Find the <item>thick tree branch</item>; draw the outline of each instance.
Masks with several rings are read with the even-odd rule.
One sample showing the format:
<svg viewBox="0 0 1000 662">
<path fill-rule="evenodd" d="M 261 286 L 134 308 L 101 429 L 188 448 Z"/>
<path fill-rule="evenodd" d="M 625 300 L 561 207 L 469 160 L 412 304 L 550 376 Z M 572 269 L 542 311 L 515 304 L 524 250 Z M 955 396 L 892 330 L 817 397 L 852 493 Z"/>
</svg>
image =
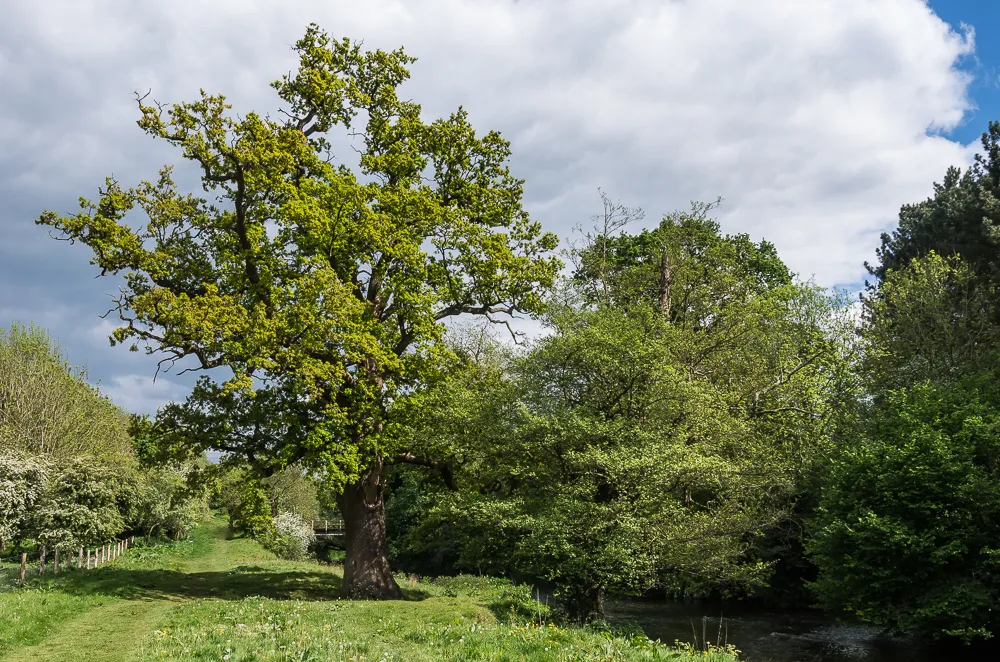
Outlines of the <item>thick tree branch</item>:
<svg viewBox="0 0 1000 662">
<path fill-rule="evenodd" d="M 485 304 L 478 306 L 473 305 L 453 304 L 435 313 L 435 320 L 440 320 L 452 316 L 463 314 L 481 315 L 502 314 L 513 315 L 517 310 L 515 306 L 511 305 L 503 305 L 498 302 L 493 304 Z"/>
<path fill-rule="evenodd" d="M 421 457 L 409 452 L 401 452 L 396 455 L 394 459 L 396 463 L 404 463 L 427 467 L 435 469 L 439 472 L 447 487 L 453 491 L 457 489 L 454 480 L 454 476 L 451 467 L 447 462 Z"/>
</svg>

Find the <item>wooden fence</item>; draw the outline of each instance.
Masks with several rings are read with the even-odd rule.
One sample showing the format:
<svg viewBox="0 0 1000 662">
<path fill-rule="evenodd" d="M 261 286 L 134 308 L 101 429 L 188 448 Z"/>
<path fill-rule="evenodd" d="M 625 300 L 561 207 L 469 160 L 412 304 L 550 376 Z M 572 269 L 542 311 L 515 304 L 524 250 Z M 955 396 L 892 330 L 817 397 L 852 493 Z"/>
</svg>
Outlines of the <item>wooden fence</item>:
<svg viewBox="0 0 1000 662">
<path fill-rule="evenodd" d="M 134 543 L 134 536 L 92 548 L 79 547 L 68 554 L 60 554 L 62 548 L 56 547 L 52 561 L 53 574 L 58 575 L 61 569 L 73 568 L 75 559 L 75 568 L 80 570 L 100 567 L 116 559 L 126 552 Z M 43 545 L 39 553 L 39 559 L 38 568 L 40 577 L 45 575 L 47 564 L 47 548 Z M 19 587 L 24 585 L 28 558 L 27 553 L 22 553 L 18 582 Z"/>
</svg>

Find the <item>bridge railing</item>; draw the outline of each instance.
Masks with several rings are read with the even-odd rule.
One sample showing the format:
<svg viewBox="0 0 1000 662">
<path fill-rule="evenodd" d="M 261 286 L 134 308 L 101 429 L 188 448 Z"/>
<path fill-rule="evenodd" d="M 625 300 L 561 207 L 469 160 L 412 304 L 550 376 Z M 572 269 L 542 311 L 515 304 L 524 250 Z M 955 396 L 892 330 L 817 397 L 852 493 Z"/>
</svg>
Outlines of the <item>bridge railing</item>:
<svg viewBox="0 0 1000 662">
<path fill-rule="evenodd" d="M 312 520 L 311 524 L 314 531 L 321 531 L 325 532 L 332 531 L 344 531 L 344 521 L 341 519 L 325 519 L 323 520 Z"/>
</svg>

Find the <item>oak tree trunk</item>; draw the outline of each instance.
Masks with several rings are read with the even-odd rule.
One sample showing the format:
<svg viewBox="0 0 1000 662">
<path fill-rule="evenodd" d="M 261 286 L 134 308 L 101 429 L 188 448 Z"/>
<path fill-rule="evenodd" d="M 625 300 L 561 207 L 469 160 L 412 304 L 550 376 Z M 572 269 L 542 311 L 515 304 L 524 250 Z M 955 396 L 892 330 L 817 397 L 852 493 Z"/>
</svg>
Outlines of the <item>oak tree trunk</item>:
<svg viewBox="0 0 1000 662">
<path fill-rule="evenodd" d="M 357 481 L 347 486 L 338 498 L 338 505 L 344 519 L 345 533 L 345 558 L 342 595 L 350 599 L 401 599 L 403 595 L 391 572 L 386 553 L 386 529 L 384 505 L 383 460 L 379 457 L 361 475 Z"/>
</svg>

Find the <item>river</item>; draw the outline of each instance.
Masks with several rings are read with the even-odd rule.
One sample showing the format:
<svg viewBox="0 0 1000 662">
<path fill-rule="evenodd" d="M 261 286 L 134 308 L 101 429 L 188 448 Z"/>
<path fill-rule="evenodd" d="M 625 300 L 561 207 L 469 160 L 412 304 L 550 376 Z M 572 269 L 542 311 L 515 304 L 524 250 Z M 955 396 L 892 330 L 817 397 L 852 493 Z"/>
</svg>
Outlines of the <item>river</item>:
<svg viewBox="0 0 1000 662">
<path fill-rule="evenodd" d="M 985 657 L 983 651 L 952 646 L 937 650 L 922 645 L 914 639 L 887 636 L 875 627 L 839 625 L 821 614 L 809 611 L 789 612 L 768 611 L 750 606 L 726 604 L 637 601 L 626 601 L 607 603 L 607 618 L 610 623 L 633 623 L 639 625 L 650 638 L 669 643 L 679 640 L 685 642 L 703 641 L 706 637 L 710 643 L 732 643 L 742 652 L 741 657 L 749 662 L 981 662 L 987 659 L 1000 659 L 1000 655 L 994 650 Z"/>
</svg>

